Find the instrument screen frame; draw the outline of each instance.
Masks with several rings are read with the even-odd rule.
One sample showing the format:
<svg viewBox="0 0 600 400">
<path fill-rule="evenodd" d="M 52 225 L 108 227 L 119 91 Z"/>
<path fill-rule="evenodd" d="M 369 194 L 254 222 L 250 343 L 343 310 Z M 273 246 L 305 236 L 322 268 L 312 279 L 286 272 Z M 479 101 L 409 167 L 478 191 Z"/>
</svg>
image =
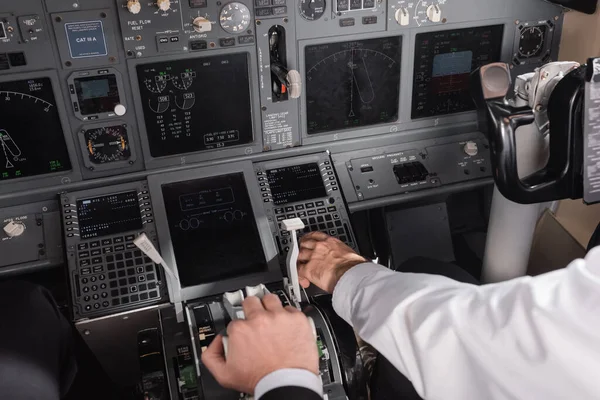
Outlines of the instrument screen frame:
<svg viewBox="0 0 600 400">
<path fill-rule="evenodd" d="M 62 92 L 60 81 L 56 72 L 48 70 L 44 71 L 21 73 L 17 75 L 0 76 L 0 83 L 33 79 L 37 79 L 48 78 L 51 83 L 54 96 L 56 102 L 55 106 L 57 110 L 62 128 L 67 151 L 71 162 L 71 169 L 65 171 L 53 172 L 44 174 L 6 180 L 0 184 L 0 194 L 8 193 L 12 193 L 29 189 L 33 187 L 42 187 L 57 186 L 76 181 L 82 180 L 79 158 L 76 151 L 77 147 L 70 129 L 71 126 L 68 120 L 65 99 Z"/>
<path fill-rule="evenodd" d="M 179 292 L 173 290 L 169 278 L 169 294 L 171 302 L 189 301 L 203 297 L 220 294 L 227 291 L 237 290 L 242 287 L 281 281 L 282 273 L 279 264 L 277 247 L 271 232 L 251 161 L 233 163 L 216 167 L 207 167 L 148 176 L 148 181 L 155 217 L 155 221 L 162 256 L 166 263 L 178 273 L 174 250 L 172 242 L 162 189 L 163 185 L 234 174 L 242 173 L 254 215 L 267 266 L 265 271 L 205 283 L 194 286 L 183 287 Z"/>
<path fill-rule="evenodd" d="M 146 169 L 154 169 L 226 158 L 233 158 L 251 154 L 255 154 L 263 152 L 262 121 L 262 112 L 260 108 L 260 102 L 256 101 L 260 95 L 258 79 L 253 79 L 258 76 L 258 63 L 256 51 L 241 47 L 234 53 L 247 55 L 249 83 L 249 91 L 251 107 L 251 115 L 253 135 L 253 140 L 245 144 L 218 149 L 206 150 L 189 153 L 155 157 L 151 155 L 148 137 L 143 133 L 147 131 L 146 122 L 144 116 L 141 96 L 134 96 L 134 103 L 136 111 L 136 118 L 143 156 Z M 138 65 L 150 64 L 207 57 L 229 55 L 233 54 L 232 48 L 222 50 L 211 50 L 210 54 L 199 52 L 193 52 L 189 54 L 179 55 L 175 58 L 172 54 L 158 57 L 134 59 L 129 59 L 127 62 L 133 93 L 141 93 L 137 70 Z"/>
<path fill-rule="evenodd" d="M 375 33 L 361 34 L 353 35 L 351 40 L 346 36 L 326 37 L 322 38 L 299 41 L 297 50 L 299 55 L 298 64 L 302 79 L 305 80 L 307 75 L 306 54 L 306 48 L 312 46 L 329 44 L 344 43 L 349 41 L 356 42 L 365 40 L 398 37 L 401 50 L 401 60 L 398 60 L 400 67 L 399 99 L 397 107 L 397 117 L 396 121 L 381 124 L 369 125 L 341 130 L 320 132 L 313 134 L 308 134 L 307 107 L 307 99 L 306 90 L 303 89 L 300 104 L 300 125 L 302 141 L 304 145 L 311 144 L 326 143 L 336 141 L 340 139 L 350 139 L 383 134 L 398 131 L 398 127 L 402 126 L 407 119 L 403 117 L 403 104 L 405 100 L 404 91 L 409 89 L 408 84 L 405 80 L 406 72 L 410 64 L 406 61 L 411 57 L 407 50 L 409 42 L 406 34 L 399 32 L 377 32 Z"/>
</svg>

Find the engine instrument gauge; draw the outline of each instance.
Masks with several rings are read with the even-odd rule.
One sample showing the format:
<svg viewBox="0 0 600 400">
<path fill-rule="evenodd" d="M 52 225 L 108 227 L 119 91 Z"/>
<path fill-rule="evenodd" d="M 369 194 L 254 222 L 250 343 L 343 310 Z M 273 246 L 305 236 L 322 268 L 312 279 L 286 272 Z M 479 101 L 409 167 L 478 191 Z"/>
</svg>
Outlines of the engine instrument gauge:
<svg viewBox="0 0 600 400">
<path fill-rule="evenodd" d="M 95 164 L 103 164 L 117 161 L 121 161 L 129 159 L 131 155 L 130 147 L 129 146 L 126 127 L 122 125 L 102 127 L 85 131 L 84 135 L 90 161 Z"/>
<path fill-rule="evenodd" d="M 385 123 L 394 122 L 398 119 L 400 85 L 401 37 L 382 38 L 306 46 L 305 50 L 306 68 L 306 88 L 307 130 L 308 134 L 313 134 Z"/>
<path fill-rule="evenodd" d="M 231 34 L 238 34 L 247 30 L 250 25 L 251 19 L 250 11 L 246 5 L 238 2 L 232 2 L 224 6 L 220 14 L 220 25 L 225 31 Z"/>
<path fill-rule="evenodd" d="M 546 24 L 538 26 L 527 27 L 522 30 L 520 34 L 518 53 L 520 57 L 525 58 L 538 57 L 543 50 L 547 28 Z"/>
<path fill-rule="evenodd" d="M 325 11 L 326 5 L 325 0 L 300 0 L 299 5 L 300 15 L 305 19 L 310 21 L 317 20 L 322 17 Z"/>
</svg>

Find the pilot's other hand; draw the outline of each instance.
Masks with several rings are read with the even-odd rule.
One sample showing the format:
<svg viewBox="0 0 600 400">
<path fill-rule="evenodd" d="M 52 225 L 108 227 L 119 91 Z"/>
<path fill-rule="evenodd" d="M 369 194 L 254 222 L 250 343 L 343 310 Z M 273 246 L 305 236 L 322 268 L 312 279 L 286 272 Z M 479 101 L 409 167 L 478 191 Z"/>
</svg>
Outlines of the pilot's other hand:
<svg viewBox="0 0 600 400">
<path fill-rule="evenodd" d="M 298 271 L 300 284 L 305 288 L 312 283 L 328 293 L 332 293 L 337 283 L 344 273 L 353 267 L 367 261 L 364 257 L 360 256 L 344 243 L 336 238 L 327 235 L 321 232 L 312 232 L 302 237 L 300 244 L 300 250 L 298 260 Z"/>
<path fill-rule="evenodd" d="M 291 368 L 302 369 L 319 374 L 317 346 L 312 329 L 307 317 L 300 311 L 292 307 L 284 307 L 276 295 L 268 294 L 262 300 L 253 296 L 247 298 L 242 304 L 246 319 L 233 321 L 227 326 L 228 342 L 228 351 L 226 360 L 224 354 L 223 339 L 220 335 L 216 337 L 208 348 L 202 355 L 202 361 L 222 386 L 253 395 L 256 386 L 263 377 L 279 369 Z"/>
</svg>

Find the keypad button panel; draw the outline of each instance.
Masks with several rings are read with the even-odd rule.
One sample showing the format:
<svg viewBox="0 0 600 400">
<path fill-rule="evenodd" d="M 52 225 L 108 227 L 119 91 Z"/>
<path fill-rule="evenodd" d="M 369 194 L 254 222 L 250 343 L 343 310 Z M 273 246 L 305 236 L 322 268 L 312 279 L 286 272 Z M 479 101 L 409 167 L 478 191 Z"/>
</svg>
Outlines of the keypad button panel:
<svg viewBox="0 0 600 400">
<path fill-rule="evenodd" d="M 80 243 L 77 247 L 78 251 L 77 256 L 77 294 L 78 302 L 84 311 L 97 313 L 110 310 L 115 307 L 124 306 L 130 307 L 136 303 L 155 301 L 161 297 L 161 286 L 158 278 L 161 273 L 158 267 L 133 244 L 136 235 L 128 235 Z"/>
</svg>

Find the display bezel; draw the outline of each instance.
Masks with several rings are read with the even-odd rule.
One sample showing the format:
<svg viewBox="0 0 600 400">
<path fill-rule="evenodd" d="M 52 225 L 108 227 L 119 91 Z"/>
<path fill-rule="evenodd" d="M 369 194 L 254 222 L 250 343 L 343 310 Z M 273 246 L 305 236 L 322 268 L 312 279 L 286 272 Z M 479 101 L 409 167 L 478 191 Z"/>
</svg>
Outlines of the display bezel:
<svg viewBox="0 0 600 400">
<path fill-rule="evenodd" d="M 127 98 L 122 76 L 119 71 L 114 68 L 97 68 L 99 69 L 81 71 L 75 72 L 70 75 L 67 80 L 70 90 L 71 102 L 74 106 L 76 103 L 78 107 L 76 110 L 73 106 L 73 112 L 77 118 L 83 121 L 92 121 L 105 120 L 113 118 L 119 118 L 113 110 L 101 113 L 83 115 L 81 112 L 81 107 L 76 87 L 75 81 L 79 79 L 86 79 L 111 75 L 115 76 L 117 88 L 119 93 L 119 104 L 123 105 L 127 111 L 128 105 Z"/>
<path fill-rule="evenodd" d="M 240 48 L 235 54 L 246 54 L 248 58 L 249 87 L 251 103 L 251 112 L 253 135 L 253 139 L 250 143 L 219 149 L 207 150 L 190 153 L 158 157 L 153 157 L 150 152 L 150 147 L 146 134 L 140 134 L 141 146 L 146 168 L 151 169 L 213 160 L 222 158 L 237 157 L 262 152 L 263 148 L 262 141 L 262 122 L 261 117 L 262 113 L 260 108 L 258 80 L 252 78 L 258 76 L 258 62 L 256 52 L 251 52 L 247 49 Z M 141 59 L 128 59 L 128 69 L 131 77 L 132 91 L 137 94 L 141 91 L 137 71 L 137 66 L 143 64 L 151 64 L 174 60 L 172 56 L 160 56 Z M 134 96 L 135 109 L 139 111 L 136 116 L 140 132 L 146 132 L 147 128 L 143 112 L 142 100 L 140 96 Z M 219 56 L 232 54 L 232 49 L 225 50 L 211 50 L 210 55 L 202 53 L 195 53 L 178 56 L 177 60 L 191 59 L 212 56 Z"/>
<path fill-rule="evenodd" d="M 119 90 L 117 78 L 115 74 L 105 74 L 101 75 L 95 75 L 84 77 L 78 77 L 74 79 L 75 89 L 78 100 L 80 112 L 84 116 L 101 114 L 109 112 L 106 110 L 99 112 L 91 112 L 84 106 L 85 102 L 98 98 L 111 99 L 111 97 L 107 95 L 111 92 L 111 87 L 116 87 L 117 93 L 116 98 L 118 98 L 114 106 L 119 105 L 121 101 L 121 97 Z M 90 97 L 84 97 L 84 83 L 95 82 L 99 81 L 106 81 L 108 86 L 108 91 L 106 96 Z"/>
<path fill-rule="evenodd" d="M 420 31 L 415 34 L 412 46 L 414 56 L 413 65 L 413 73 L 411 77 L 411 89 L 410 94 L 411 98 L 409 111 L 411 120 L 417 120 L 430 118 L 434 118 L 438 119 L 442 117 L 476 112 L 475 105 L 470 109 L 444 113 L 438 113 L 431 115 L 417 115 L 415 100 L 417 99 L 417 88 L 415 82 L 416 67 L 419 63 L 417 56 L 418 51 L 417 46 L 418 46 L 417 39 L 419 35 L 430 35 L 440 33 L 448 33 L 471 30 L 500 29 L 501 31 L 500 36 L 501 38 L 498 44 L 498 60 L 492 60 L 489 62 L 498 62 L 506 59 L 504 52 L 506 52 L 507 34 L 507 28 L 505 24 L 501 23 L 494 24 L 472 25 L 465 27 L 457 26 L 450 29 L 435 29 L 424 31 Z M 431 60 L 432 64 L 428 76 L 432 79 L 435 57 L 441 54 L 435 54 Z M 429 42 L 429 50 L 435 46 L 432 39 Z M 463 94 L 470 99 L 468 88 Z M 467 75 L 466 80 L 468 83 L 468 74 L 465 73 L 461 75 Z M 428 93 L 428 96 L 436 97 L 435 96 Z"/>
<path fill-rule="evenodd" d="M 221 280 L 183 288 L 179 290 L 175 289 L 168 278 L 170 302 L 188 301 L 202 297 L 219 294 L 227 291 L 236 290 L 242 287 L 278 281 L 282 278 L 278 260 L 278 253 L 261 200 L 260 193 L 254 175 L 252 163 L 248 162 L 238 162 L 216 167 L 206 167 L 149 176 L 148 180 L 155 216 L 156 224 L 162 256 L 166 263 L 177 272 L 177 266 L 162 191 L 162 185 L 238 173 L 243 173 L 245 182 L 256 222 L 267 265 L 266 271 Z M 199 259 L 203 256 L 199 254 Z"/>
<path fill-rule="evenodd" d="M 347 36 L 335 37 L 331 37 L 307 40 L 299 42 L 299 64 L 301 75 L 305 81 L 307 72 L 306 57 L 306 48 L 310 46 L 341 43 L 352 41 L 357 41 L 398 37 L 401 50 L 401 60 L 399 60 L 400 71 L 399 94 L 400 92 L 397 108 L 397 121 L 351 128 L 343 130 L 326 131 L 317 133 L 308 134 L 307 107 L 307 94 L 305 90 L 302 93 L 300 105 L 300 123 L 303 143 L 320 143 L 338 140 L 341 136 L 345 139 L 357 137 L 362 137 L 377 134 L 386 133 L 399 130 L 390 128 L 402 123 L 402 111 L 403 97 L 402 92 L 405 88 L 403 82 L 404 71 L 408 67 L 406 60 L 409 56 L 406 51 L 407 43 L 406 36 L 397 32 L 383 34 L 379 33 L 372 33 L 353 36 L 351 40 Z"/>
<path fill-rule="evenodd" d="M 70 133 L 70 126 L 67 116 L 64 97 L 63 97 L 57 73 L 53 71 L 36 72 L 24 73 L 17 75 L 0 76 L 0 83 L 33 79 L 38 79 L 47 78 L 50 80 L 62 129 L 69 158 L 71 162 L 71 169 L 69 170 L 19 178 L 16 178 L 4 181 L 0 185 L 0 194 L 25 190 L 35 187 L 57 186 L 75 181 L 79 181 L 82 179 L 81 172 L 78 160 L 76 156 L 76 148 L 73 137 Z"/>
<path fill-rule="evenodd" d="M 79 147 L 81 151 L 84 166 L 91 171 L 99 172 L 129 167 L 137 162 L 137 142 L 135 141 L 137 132 L 134 126 L 125 122 L 124 120 L 111 120 L 93 124 L 86 125 L 83 129 L 76 131 L 78 139 Z M 102 164 L 98 164 L 92 163 L 88 155 L 87 143 L 85 137 L 85 131 L 116 125 L 126 125 L 129 149 L 131 154 L 129 158 L 125 160 L 115 161 Z"/>
</svg>

